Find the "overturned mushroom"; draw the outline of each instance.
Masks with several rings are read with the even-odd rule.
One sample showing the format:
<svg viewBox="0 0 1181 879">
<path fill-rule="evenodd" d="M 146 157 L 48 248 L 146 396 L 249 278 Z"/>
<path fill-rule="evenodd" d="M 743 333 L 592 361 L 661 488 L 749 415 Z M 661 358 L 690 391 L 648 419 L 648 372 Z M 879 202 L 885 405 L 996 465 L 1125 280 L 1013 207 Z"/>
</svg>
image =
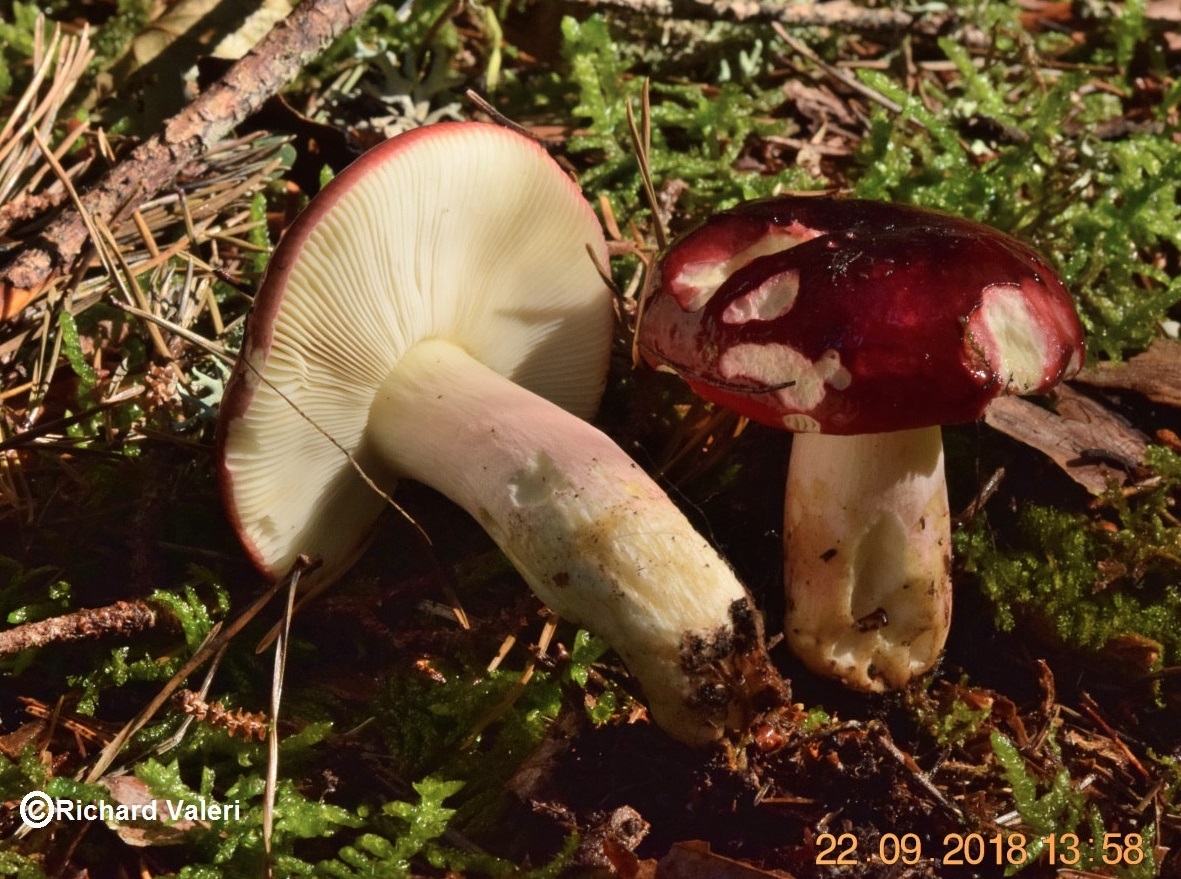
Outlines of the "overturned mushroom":
<svg viewBox="0 0 1181 879">
<path fill-rule="evenodd" d="M 937 661 L 951 620 L 950 527 L 939 425 L 974 421 L 997 394 L 1038 394 L 1080 369 L 1084 339 L 1071 297 L 1047 263 L 1027 245 L 982 224 L 915 207 L 820 197 L 787 196 L 744 204 L 714 217 L 670 247 L 659 262 L 637 340 L 646 358 L 654 367 L 675 371 L 701 396 L 770 426 L 795 431 L 785 503 L 786 632 L 789 643 L 808 666 L 859 689 L 880 690 L 903 685 Z"/>
<path fill-rule="evenodd" d="M 277 578 L 303 553 L 322 559 L 322 579 L 342 574 L 361 550 L 384 501 L 356 472 L 348 455 L 387 492 L 399 478 L 414 478 L 441 491 L 479 520 L 534 590 L 554 611 L 602 636 L 616 649 L 643 688 L 655 718 L 669 733 L 691 744 L 712 740 L 783 698 L 782 684 L 766 659 L 759 620 L 735 575 L 649 477 L 603 434 L 581 418 L 593 414 L 604 386 L 613 319 L 612 301 L 588 250 L 605 265 L 606 249 L 597 220 L 576 187 L 535 142 L 496 126 L 464 122 L 417 129 L 372 149 L 326 187 L 289 229 L 278 247 L 256 299 L 242 356 L 222 409 L 219 440 L 223 494 L 246 548 L 261 569 Z"/>
</svg>

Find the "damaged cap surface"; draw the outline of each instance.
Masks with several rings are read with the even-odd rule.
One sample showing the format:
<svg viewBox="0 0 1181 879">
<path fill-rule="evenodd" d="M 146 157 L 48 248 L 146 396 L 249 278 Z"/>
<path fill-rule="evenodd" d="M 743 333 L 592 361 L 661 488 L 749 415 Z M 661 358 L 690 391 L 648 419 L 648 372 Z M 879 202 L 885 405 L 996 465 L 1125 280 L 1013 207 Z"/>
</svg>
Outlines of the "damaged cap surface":
<svg viewBox="0 0 1181 879">
<path fill-rule="evenodd" d="M 1083 333 L 1070 294 L 1044 259 L 1024 243 L 980 223 L 922 208 L 851 199 L 786 196 L 747 203 L 715 216 L 671 246 L 660 261 L 637 339 L 649 364 L 681 374 L 699 395 L 765 424 L 799 431 L 850 434 L 881 432 L 976 420 L 992 398 L 1005 393 L 1028 394 L 1042 392 L 1080 369 L 1084 356 Z"/>
</svg>

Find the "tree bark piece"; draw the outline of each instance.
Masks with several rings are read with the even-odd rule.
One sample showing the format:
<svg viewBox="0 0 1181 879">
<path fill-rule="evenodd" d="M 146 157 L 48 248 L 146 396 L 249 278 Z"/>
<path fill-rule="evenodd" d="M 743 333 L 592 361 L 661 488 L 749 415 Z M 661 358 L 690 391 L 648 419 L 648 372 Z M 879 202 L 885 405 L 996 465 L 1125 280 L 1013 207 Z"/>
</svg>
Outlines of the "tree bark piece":
<svg viewBox="0 0 1181 879">
<path fill-rule="evenodd" d="M 1101 388 L 1119 390 L 1129 390 L 1143 395 L 1156 403 L 1181 408 L 1181 342 L 1170 339 L 1155 339 L 1146 351 L 1120 363 L 1104 362 L 1086 368 L 1075 377 L 1078 382 Z"/>
<path fill-rule="evenodd" d="M 84 211 L 111 227 L 128 217 L 136 208 L 168 186 L 182 169 L 259 108 L 335 38 L 357 22 L 375 0 L 305 0 L 249 53 L 184 109 L 164 123 L 163 130 L 139 146 L 81 198 Z M 54 278 L 68 270 L 87 242 L 87 228 L 78 209 L 68 209 L 58 216 L 35 240 L 0 267 L 0 319 L 8 319 L 42 294 Z"/>
<path fill-rule="evenodd" d="M 1093 495 L 1100 495 L 1113 483 L 1123 485 L 1129 476 L 1126 470 L 1106 462 L 1121 461 L 1132 467 L 1143 464 L 1148 439 L 1101 404 L 1067 386 L 1060 386 L 1054 393 L 1055 412 L 1051 412 L 1032 402 L 1019 397 L 1007 396 L 996 398 L 986 409 L 984 419 L 989 426 L 1047 455 L 1069 476 Z"/>
</svg>

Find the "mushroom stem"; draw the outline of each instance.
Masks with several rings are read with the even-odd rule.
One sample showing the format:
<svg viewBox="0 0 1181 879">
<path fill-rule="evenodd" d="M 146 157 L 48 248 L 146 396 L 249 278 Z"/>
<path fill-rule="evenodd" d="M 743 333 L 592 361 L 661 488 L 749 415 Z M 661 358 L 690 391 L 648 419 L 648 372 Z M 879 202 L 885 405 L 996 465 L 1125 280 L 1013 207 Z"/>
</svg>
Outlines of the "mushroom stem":
<svg viewBox="0 0 1181 879">
<path fill-rule="evenodd" d="M 785 505 L 785 576 L 787 595 L 786 633 L 793 650 L 812 670 L 840 678 L 852 688 L 875 691 L 900 687 L 935 664 L 946 639 L 951 613 L 950 525 L 940 428 L 934 427 L 888 433 L 841 436 L 797 434 L 793 441 Z"/>
<path fill-rule="evenodd" d="M 593 426 L 487 368 L 453 343 L 435 339 L 414 344 L 381 386 L 371 406 L 367 450 L 400 477 L 414 478 L 439 490 L 475 517 L 518 569 L 535 593 L 557 613 L 603 637 L 620 655 L 643 689 L 654 718 L 667 732 L 690 744 L 704 743 L 749 722 L 754 712 L 783 699 L 782 683 L 767 660 L 759 623 L 746 591 L 720 556 L 692 527 L 663 491 L 613 442 Z"/>
</svg>

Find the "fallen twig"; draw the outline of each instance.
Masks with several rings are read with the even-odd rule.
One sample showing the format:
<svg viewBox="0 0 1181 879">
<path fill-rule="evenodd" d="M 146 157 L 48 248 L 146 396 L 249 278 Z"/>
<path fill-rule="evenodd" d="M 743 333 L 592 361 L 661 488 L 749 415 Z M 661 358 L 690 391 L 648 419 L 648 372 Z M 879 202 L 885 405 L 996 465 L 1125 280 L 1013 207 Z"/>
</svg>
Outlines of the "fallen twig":
<svg viewBox="0 0 1181 879">
<path fill-rule="evenodd" d="M 9 655 L 50 644 L 97 638 L 104 635 L 113 634 L 126 637 L 155 626 L 158 613 L 144 601 L 120 601 L 108 606 L 83 610 L 35 622 L 28 623 L 0 632 L 0 655 Z"/>
<path fill-rule="evenodd" d="M 82 206 L 97 220 L 111 226 L 131 217 L 135 209 L 169 185 L 180 171 L 259 108 L 338 35 L 353 25 L 375 0 L 304 0 L 249 53 L 184 109 L 166 122 L 161 132 L 146 141 L 106 174 L 102 181 L 82 197 Z M 0 318 L 8 319 L 45 292 L 52 281 L 74 263 L 87 241 L 87 228 L 80 211 L 69 208 L 48 225 L 36 243 L 28 245 L 0 267 Z"/>
<path fill-rule="evenodd" d="M 788 26 L 807 27 L 834 27 L 861 32 L 899 33 L 914 28 L 919 21 L 926 21 L 901 10 L 866 8 L 845 0 L 829 0 L 822 2 L 785 3 L 780 0 L 669 0 L 577 0 L 578 4 L 590 9 L 607 9 L 644 16 L 727 21 L 742 23 L 777 22 Z M 945 16 L 926 24 L 925 29 L 938 30 L 944 22 Z"/>
<path fill-rule="evenodd" d="M 217 623 L 202 644 L 164 686 L 154 699 L 141 709 L 139 713 L 129 721 L 99 755 L 85 776 L 86 783 L 94 783 L 103 777 L 132 736 L 142 728 L 173 695 L 190 674 L 211 659 L 243 629 L 271 600 L 275 595 L 290 583 L 291 578 L 305 575 L 319 566 L 319 561 L 300 556 L 289 574 L 273 583 L 250 605 L 228 624 Z"/>
</svg>

